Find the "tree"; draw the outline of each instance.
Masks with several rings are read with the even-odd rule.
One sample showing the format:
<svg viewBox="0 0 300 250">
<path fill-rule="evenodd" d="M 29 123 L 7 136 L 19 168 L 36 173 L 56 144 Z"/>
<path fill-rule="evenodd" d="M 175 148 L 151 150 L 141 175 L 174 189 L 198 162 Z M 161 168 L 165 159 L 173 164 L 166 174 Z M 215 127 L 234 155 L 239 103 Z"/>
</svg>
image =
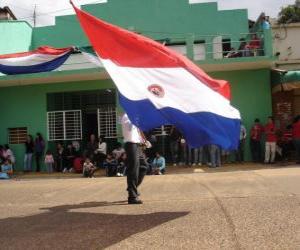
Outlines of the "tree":
<svg viewBox="0 0 300 250">
<path fill-rule="evenodd" d="M 290 5 L 284 8 L 282 8 L 279 14 L 278 19 L 278 23 L 284 24 L 300 22 L 300 0 L 296 0 L 295 4 L 294 5 Z"/>
</svg>

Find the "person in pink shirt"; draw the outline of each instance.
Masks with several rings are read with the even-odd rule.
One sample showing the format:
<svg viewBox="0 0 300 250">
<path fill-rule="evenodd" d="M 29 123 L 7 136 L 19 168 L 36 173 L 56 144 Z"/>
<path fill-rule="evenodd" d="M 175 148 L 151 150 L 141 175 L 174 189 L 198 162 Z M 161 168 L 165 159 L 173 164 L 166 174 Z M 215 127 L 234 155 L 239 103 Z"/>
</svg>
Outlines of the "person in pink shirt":
<svg viewBox="0 0 300 250">
<path fill-rule="evenodd" d="M 53 172 L 54 158 L 50 150 L 49 149 L 46 153 L 45 158 L 45 162 L 44 160 L 47 170 L 48 173 L 52 173 Z"/>
</svg>

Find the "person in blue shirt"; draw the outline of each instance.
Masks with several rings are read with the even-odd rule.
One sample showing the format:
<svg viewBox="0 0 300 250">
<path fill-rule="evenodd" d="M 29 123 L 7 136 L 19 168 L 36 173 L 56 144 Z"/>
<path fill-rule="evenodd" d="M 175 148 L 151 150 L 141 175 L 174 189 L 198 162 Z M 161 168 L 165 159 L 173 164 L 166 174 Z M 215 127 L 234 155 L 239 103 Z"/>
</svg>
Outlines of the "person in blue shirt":
<svg viewBox="0 0 300 250">
<path fill-rule="evenodd" d="M 152 163 L 152 170 L 153 174 L 158 175 L 164 174 L 165 172 L 166 167 L 165 158 L 162 156 L 161 156 L 159 152 L 156 152 L 155 157 Z"/>
<path fill-rule="evenodd" d="M 7 174 L 8 177 L 11 177 L 13 174 L 13 169 L 11 161 L 8 159 L 2 164 L 1 169 L 1 173 Z"/>
<path fill-rule="evenodd" d="M 266 17 L 264 15 L 261 20 L 261 26 L 262 30 L 269 30 L 270 28 L 270 24 Z"/>
</svg>

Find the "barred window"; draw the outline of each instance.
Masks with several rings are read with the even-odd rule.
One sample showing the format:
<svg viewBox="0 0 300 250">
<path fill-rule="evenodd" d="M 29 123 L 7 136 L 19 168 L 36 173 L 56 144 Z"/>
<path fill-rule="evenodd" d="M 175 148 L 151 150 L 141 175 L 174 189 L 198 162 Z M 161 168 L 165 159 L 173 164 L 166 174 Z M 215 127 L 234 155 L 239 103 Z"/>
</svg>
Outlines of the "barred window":
<svg viewBox="0 0 300 250">
<path fill-rule="evenodd" d="M 68 111 L 59 111 L 49 112 L 47 113 L 48 135 L 48 140 L 50 141 L 67 140 L 81 140 L 82 138 L 82 119 L 81 110 L 72 110 Z"/>
<path fill-rule="evenodd" d="M 8 128 L 8 138 L 9 144 L 21 144 L 25 143 L 25 142 L 27 138 L 28 133 L 27 132 L 27 127 L 18 127 L 16 128 Z"/>
<path fill-rule="evenodd" d="M 98 132 L 99 136 L 103 136 L 106 138 L 116 138 L 117 136 L 117 122 L 116 124 L 117 119 L 117 115 L 116 108 L 114 107 L 105 107 L 98 109 Z"/>
<path fill-rule="evenodd" d="M 152 134 L 156 136 L 169 135 L 171 130 L 172 125 L 163 125 L 165 126 L 161 126 L 156 128 L 152 131 Z"/>
</svg>

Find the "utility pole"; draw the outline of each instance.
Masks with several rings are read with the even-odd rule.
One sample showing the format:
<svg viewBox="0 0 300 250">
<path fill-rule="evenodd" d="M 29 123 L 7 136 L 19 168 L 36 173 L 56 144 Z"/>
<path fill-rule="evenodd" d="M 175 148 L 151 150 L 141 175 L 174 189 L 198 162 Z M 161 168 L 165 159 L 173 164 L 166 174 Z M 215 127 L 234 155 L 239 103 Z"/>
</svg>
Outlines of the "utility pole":
<svg viewBox="0 0 300 250">
<path fill-rule="evenodd" d="M 35 4 L 33 15 L 34 28 L 35 26 L 36 28 L 36 19 L 37 15 L 36 14 L 36 9 L 37 5 Z"/>
</svg>

